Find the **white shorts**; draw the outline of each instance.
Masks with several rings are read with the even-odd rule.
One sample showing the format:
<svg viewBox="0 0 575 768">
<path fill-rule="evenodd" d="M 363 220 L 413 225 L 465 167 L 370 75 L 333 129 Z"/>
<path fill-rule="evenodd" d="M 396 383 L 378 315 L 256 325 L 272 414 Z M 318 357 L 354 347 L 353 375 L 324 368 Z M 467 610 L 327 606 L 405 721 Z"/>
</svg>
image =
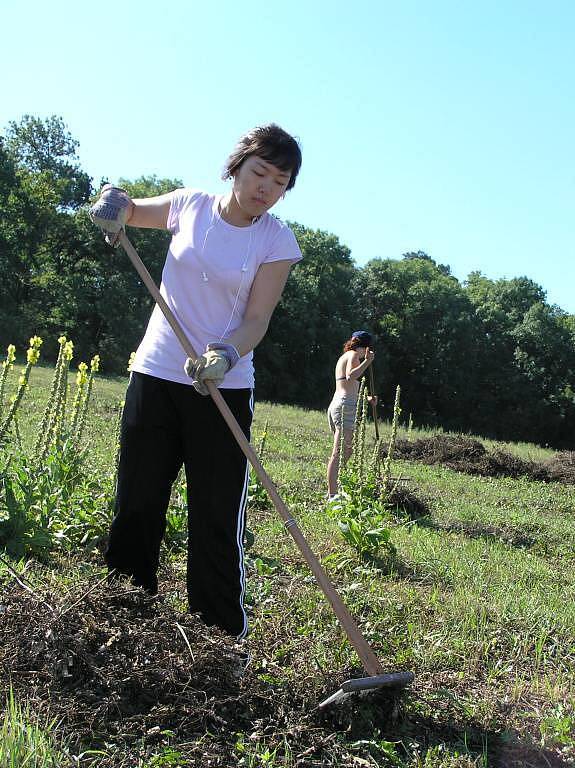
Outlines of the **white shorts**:
<svg viewBox="0 0 575 768">
<path fill-rule="evenodd" d="M 328 422 L 332 432 L 343 427 L 344 431 L 353 430 L 355 423 L 357 404 L 357 398 L 342 395 L 334 397 L 327 411 Z"/>
</svg>

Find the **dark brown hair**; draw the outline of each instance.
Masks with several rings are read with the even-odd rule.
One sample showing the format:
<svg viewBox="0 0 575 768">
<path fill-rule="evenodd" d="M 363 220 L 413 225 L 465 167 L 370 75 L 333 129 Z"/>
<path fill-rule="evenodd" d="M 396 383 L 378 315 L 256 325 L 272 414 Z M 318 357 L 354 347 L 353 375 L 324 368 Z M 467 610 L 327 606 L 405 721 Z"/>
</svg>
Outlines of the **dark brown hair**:
<svg viewBox="0 0 575 768">
<path fill-rule="evenodd" d="M 367 345 L 360 338 L 356 337 L 352 337 L 344 343 L 343 348 L 343 352 L 348 352 L 346 351 L 354 350 L 361 347 L 365 347 Z"/>
<path fill-rule="evenodd" d="M 371 333 L 364 331 L 355 331 L 347 342 L 346 341 L 343 347 L 343 352 L 345 352 L 362 347 L 364 348 L 371 347 L 373 341 Z"/>
<path fill-rule="evenodd" d="M 225 180 L 232 178 L 247 158 L 254 154 L 285 172 L 292 172 L 286 190 L 293 188 L 302 163 L 301 149 L 297 140 L 277 125 L 273 123 L 268 125 L 256 127 L 241 137 L 233 151 L 228 158 L 221 178 Z"/>
</svg>

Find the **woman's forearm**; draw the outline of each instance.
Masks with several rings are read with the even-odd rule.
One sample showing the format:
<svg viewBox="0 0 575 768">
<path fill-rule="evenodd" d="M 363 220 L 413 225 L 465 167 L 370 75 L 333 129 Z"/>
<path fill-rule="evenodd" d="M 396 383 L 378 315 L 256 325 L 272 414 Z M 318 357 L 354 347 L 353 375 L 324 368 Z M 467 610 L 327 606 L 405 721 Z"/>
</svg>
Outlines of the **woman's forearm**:
<svg viewBox="0 0 575 768">
<path fill-rule="evenodd" d="M 222 341 L 232 345 L 237 349 L 240 356 L 246 355 L 256 347 L 265 335 L 269 324 L 269 319 L 254 318 L 244 321 L 240 327 L 234 331 L 232 335 Z"/>
</svg>

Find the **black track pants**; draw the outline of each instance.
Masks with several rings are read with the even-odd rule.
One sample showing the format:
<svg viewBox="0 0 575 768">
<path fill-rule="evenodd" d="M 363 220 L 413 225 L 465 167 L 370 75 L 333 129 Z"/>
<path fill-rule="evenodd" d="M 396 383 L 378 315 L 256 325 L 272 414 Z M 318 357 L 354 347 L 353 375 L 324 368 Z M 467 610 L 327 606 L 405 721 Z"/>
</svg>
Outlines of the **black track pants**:
<svg viewBox="0 0 575 768">
<path fill-rule="evenodd" d="M 247 633 L 247 620 L 243 603 L 245 584 L 243 541 L 248 478 L 247 461 L 212 399 L 198 394 L 193 387 L 133 372 L 127 391 L 122 423 L 120 460 L 115 515 L 111 527 L 106 559 L 108 566 L 132 577 L 134 582 L 153 593 L 157 592 L 157 573 L 161 540 L 165 531 L 167 509 L 173 484 L 183 463 L 186 471 L 188 502 L 188 543 L 187 588 L 190 611 L 200 613 L 206 624 L 219 626 L 231 635 L 242 637 Z M 249 438 L 253 407 L 252 389 L 221 389 L 220 391 L 245 434 Z"/>
</svg>

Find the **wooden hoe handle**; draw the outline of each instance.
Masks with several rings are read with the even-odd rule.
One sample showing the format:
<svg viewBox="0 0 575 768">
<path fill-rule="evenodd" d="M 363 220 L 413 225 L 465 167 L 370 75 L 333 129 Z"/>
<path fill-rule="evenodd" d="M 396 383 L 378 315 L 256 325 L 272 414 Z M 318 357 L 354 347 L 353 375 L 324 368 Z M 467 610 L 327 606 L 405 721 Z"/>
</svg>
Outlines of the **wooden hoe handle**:
<svg viewBox="0 0 575 768">
<path fill-rule="evenodd" d="M 255 471 L 257 476 L 268 493 L 276 509 L 311 569 L 319 585 L 329 602 L 342 627 L 369 675 L 383 675 L 383 668 L 338 594 L 318 560 L 310 548 L 297 523 L 280 497 L 276 488 L 264 469 L 257 455 L 250 444 L 215 384 L 209 380 L 205 382 L 211 396 L 243 452 Z M 120 231 L 119 240 L 136 270 L 172 328 L 188 357 L 196 359 L 197 355 L 175 316 L 163 297 L 124 231 Z"/>
</svg>

